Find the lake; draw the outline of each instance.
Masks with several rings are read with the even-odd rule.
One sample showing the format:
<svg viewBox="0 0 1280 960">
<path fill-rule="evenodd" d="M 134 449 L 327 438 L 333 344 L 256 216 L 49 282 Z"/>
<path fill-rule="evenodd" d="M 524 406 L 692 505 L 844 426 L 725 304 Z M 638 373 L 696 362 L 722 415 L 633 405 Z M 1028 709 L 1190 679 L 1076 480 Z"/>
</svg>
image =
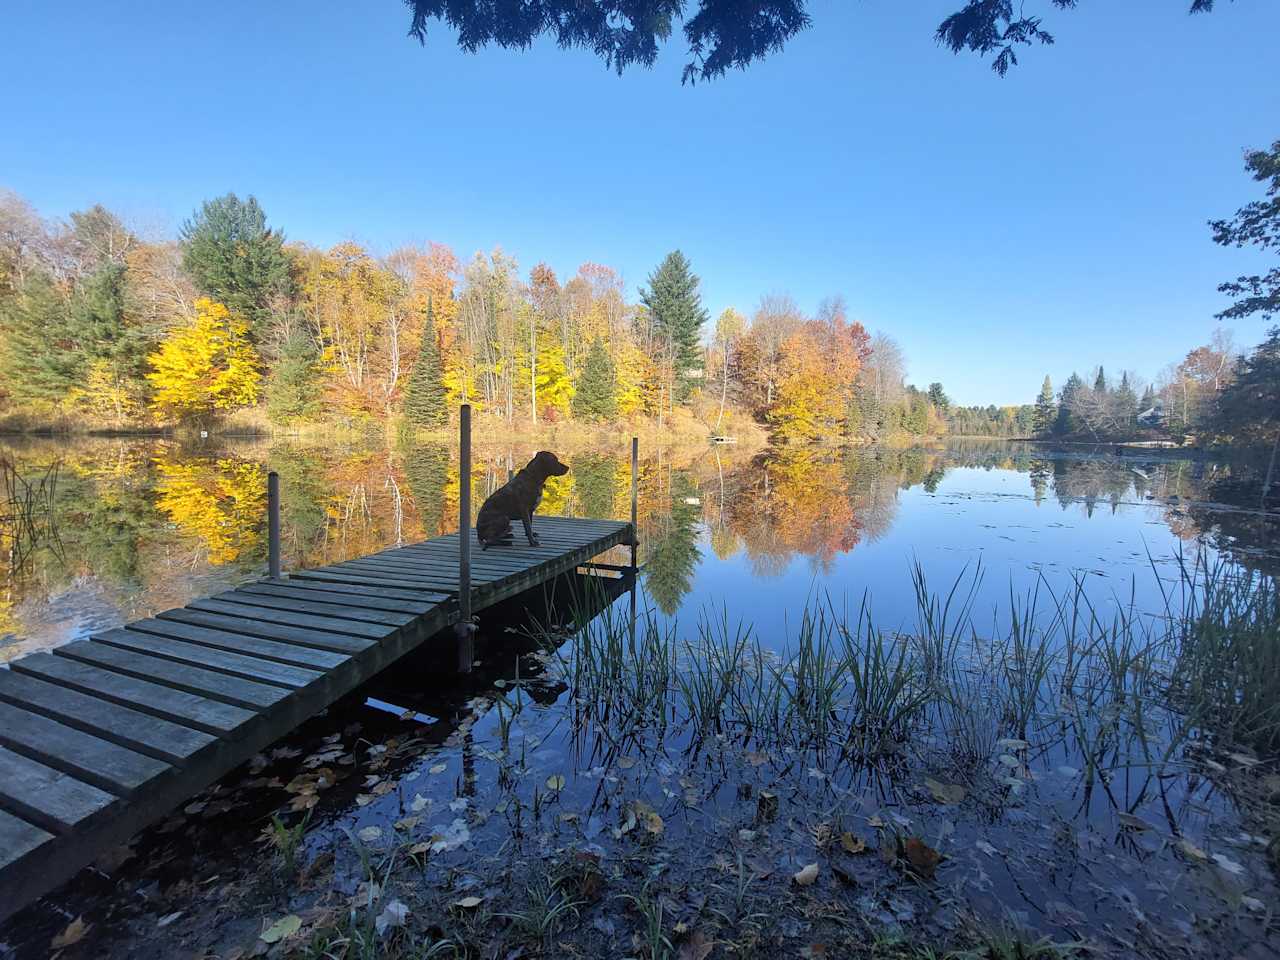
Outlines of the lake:
<svg viewBox="0 0 1280 960">
<path fill-rule="evenodd" d="M 100 955 L 128 956 L 153 937 L 185 950 L 265 949 L 257 936 L 274 917 L 299 917 L 309 944 L 349 944 L 396 904 L 431 923 L 400 933 L 421 945 L 503 944 L 501 955 L 554 955 L 557 936 L 609 955 L 666 956 L 712 939 L 739 954 L 844 956 L 867 936 L 972 945 L 999 936 L 1088 942 L 1105 956 L 1274 956 L 1276 763 L 1265 749 L 1222 736 L 1222 712 L 1194 714 L 1186 614 L 1205 577 L 1216 578 L 1214 619 L 1274 638 L 1275 521 L 1231 500 L 1231 464 L 1159 454 L 1103 455 L 996 442 L 956 441 L 939 448 L 745 451 L 729 447 L 649 453 L 640 467 L 640 591 L 593 593 L 589 577 L 481 617 L 481 668 L 464 682 L 443 684 L 409 663 L 316 720 L 143 836 L 97 875 L 90 872 L 0 932 L 0 940 L 35 956 L 73 916 L 94 917 Z M 0 659 L 54 646 L 264 574 L 266 471 L 281 473 L 285 567 L 332 562 L 455 529 L 459 478 L 450 449 L 96 440 L 7 442 L 0 450 L 22 477 L 24 524 L 8 528 L 10 565 L 0 598 Z M 562 451 L 571 473 L 549 483 L 541 513 L 626 518 L 631 474 L 625 454 Z M 479 447 L 472 481 L 481 499 L 534 451 L 518 445 Z"/>
<path fill-rule="evenodd" d="M 1022 592 L 1042 577 L 1057 589 L 1084 574 L 1092 597 L 1105 606 L 1136 599 L 1145 610 L 1160 597 L 1151 569 L 1173 577 L 1178 555 L 1226 540 L 1253 563 L 1273 562 L 1265 532 L 1250 543 L 1227 504 L 1203 505 L 1230 468 L 1215 463 L 1055 454 L 1002 443 L 969 442 L 940 449 L 862 450 L 843 454 L 792 449 L 744 460 L 731 446 L 678 457 L 642 457 L 640 511 L 645 588 L 661 614 L 723 606 L 767 639 L 785 636 L 787 617 L 813 595 L 858 604 L 866 594 L 878 623 L 892 628 L 916 613 L 910 568 L 918 562 L 935 590 L 949 585 L 963 572 L 983 567 L 980 607 L 1005 608 L 1010 587 Z M 0 451 L 34 487 L 50 473 L 52 493 L 34 542 L 0 583 L 0 660 L 56 645 L 187 602 L 265 573 L 265 474 L 274 468 L 282 477 L 284 567 L 317 566 L 457 529 L 457 463 L 446 447 L 331 449 L 259 442 L 188 445 L 151 441 L 86 440 L 70 442 L 8 440 Z M 568 455 L 571 473 L 550 483 L 540 513 L 626 519 L 629 512 L 629 464 L 625 455 Z M 533 450 L 507 447 L 478 450 L 473 480 L 476 504 Z"/>
</svg>

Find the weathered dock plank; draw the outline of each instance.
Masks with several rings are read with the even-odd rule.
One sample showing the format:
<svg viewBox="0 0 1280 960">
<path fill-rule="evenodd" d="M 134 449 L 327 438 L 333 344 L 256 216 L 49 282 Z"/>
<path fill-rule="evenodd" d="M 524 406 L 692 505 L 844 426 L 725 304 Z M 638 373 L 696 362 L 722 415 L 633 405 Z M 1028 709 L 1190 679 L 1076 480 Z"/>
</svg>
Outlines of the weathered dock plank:
<svg viewBox="0 0 1280 960">
<path fill-rule="evenodd" d="M 128 838 L 459 619 L 459 539 L 452 535 L 310 570 L 261 580 L 13 662 L 0 672 L 0 920 L 71 876 L 105 849 Z M 569 570 L 631 537 L 629 524 L 539 517 L 533 522 L 541 546 L 504 545 L 481 552 L 472 530 L 471 607 L 475 612 Z"/>
</svg>

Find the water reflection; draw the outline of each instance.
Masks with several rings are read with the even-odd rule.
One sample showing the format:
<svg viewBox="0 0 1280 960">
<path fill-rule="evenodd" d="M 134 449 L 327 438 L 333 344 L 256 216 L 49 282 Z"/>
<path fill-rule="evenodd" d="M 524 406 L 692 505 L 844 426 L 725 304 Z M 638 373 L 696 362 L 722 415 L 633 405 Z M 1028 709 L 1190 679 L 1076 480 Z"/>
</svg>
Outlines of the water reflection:
<svg viewBox="0 0 1280 960">
<path fill-rule="evenodd" d="M 956 443 L 943 448 L 825 450 L 791 446 L 752 457 L 732 448 L 713 448 L 675 457 L 664 451 L 641 462 L 639 517 L 646 590 L 663 613 L 674 614 L 709 582 L 741 588 L 759 580 L 781 605 L 804 602 L 798 579 L 849 575 L 848 560 L 894 533 L 914 552 L 943 541 L 951 549 L 997 544 L 1017 562 L 1102 568 L 1135 554 L 1132 531 L 1146 544 L 1160 526 L 1171 543 L 1203 540 L 1258 568 L 1276 570 L 1271 544 L 1275 520 L 1229 503 L 1233 474 L 1230 463 L 1151 457 L 1086 456 L 997 443 Z M 265 560 L 265 473 L 271 468 L 281 473 L 285 565 L 318 566 L 450 531 L 457 526 L 458 476 L 454 451 L 442 442 L 398 449 L 255 442 L 194 448 L 164 441 L 46 441 L 0 444 L 0 453 L 31 485 L 57 469 L 47 500 L 51 535 L 18 551 L 14 509 L 0 512 L 0 636 L 10 635 L 0 654 L 9 658 L 30 645 L 14 643 L 14 634 L 44 646 L 67 641 L 97 627 L 151 614 L 261 573 Z M 553 515 L 624 518 L 629 515 L 630 468 L 625 452 L 564 451 L 572 471 L 549 482 L 539 511 Z M 477 450 L 472 480 L 476 506 L 533 452 L 509 446 Z M 1126 541 L 1112 528 L 1089 520 L 1131 514 Z M 1074 528 L 1070 542 L 1052 546 L 1040 535 L 1064 526 Z"/>
</svg>

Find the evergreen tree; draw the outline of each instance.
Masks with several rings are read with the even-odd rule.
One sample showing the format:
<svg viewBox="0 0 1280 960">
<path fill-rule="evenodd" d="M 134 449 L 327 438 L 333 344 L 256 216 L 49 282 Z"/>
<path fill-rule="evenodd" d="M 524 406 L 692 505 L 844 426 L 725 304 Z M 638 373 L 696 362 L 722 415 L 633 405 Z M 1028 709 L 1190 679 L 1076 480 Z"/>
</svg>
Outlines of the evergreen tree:
<svg viewBox="0 0 1280 960">
<path fill-rule="evenodd" d="M 1156 399 L 1153 386 L 1148 384 L 1142 396 L 1140 404 L 1140 408 L 1142 412 L 1152 409 L 1155 403 Z"/>
<path fill-rule="evenodd" d="M 406 419 L 415 426 L 429 429 L 443 427 L 447 422 L 448 412 L 443 377 L 444 373 L 437 336 L 433 303 L 429 301 L 420 350 L 405 391 L 403 410 Z"/>
<path fill-rule="evenodd" d="M 1033 419 L 1033 432 L 1039 436 L 1047 436 L 1052 432 L 1057 414 L 1050 376 L 1046 375 L 1043 382 L 1042 388 L 1035 404 Z"/>
<path fill-rule="evenodd" d="M 1086 389 L 1083 381 L 1074 371 L 1064 385 L 1060 394 L 1058 412 L 1053 432 L 1057 435 L 1068 435 L 1074 432 L 1080 427 L 1073 412 L 1073 405 L 1077 402 L 1080 392 Z"/>
<path fill-rule="evenodd" d="M 1128 373 L 1124 372 L 1122 376 L 1122 380 L 1113 397 L 1113 409 L 1116 422 L 1122 429 L 1127 430 L 1133 427 L 1138 411 L 1138 399 L 1133 390 L 1129 380 Z"/>
<path fill-rule="evenodd" d="M 50 277 L 43 273 L 31 273 L 16 294 L 0 299 L 0 375 L 10 398 L 17 403 L 33 403 L 61 407 L 81 380 L 84 364 L 76 344 L 66 301 Z"/>
<path fill-rule="evenodd" d="M 944 413 L 950 408 L 950 401 L 945 392 L 943 386 L 940 382 L 932 382 L 928 388 L 928 399 L 939 411 Z"/>
<path fill-rule="evenodd" d="M 430 443 L 410 449 L 405 456 L 405 474 L 414 499 L 424 535 L 430 538 L 444 532 L 447 525 L 444 507 L 445 489 L 449 478 L 450 456 L 449 448 L 443 444 Z"/>
<path fill-rule="evenodd" d="M 258 341 L 264 339 L 271 312 L 270 305 L 272 297 L 292 292 L 292 281 L 289 256 L 283 248 L 283 234 L 267 227 L 265 214 L 253 195 L 242 201 L 232 192 L 205 203 L 197 213 L 182 226 L 181 234 L 184 245 L 183 263 L 198 289 L 215 301 L 226 305 L 232 314 L 247 319 L 251 336 Z"/>
<path fill-rule="evenodd" d="M 677 249 L 669 254 L 650 276 L 648 290 L 641 290 L 641 299 L 652 315 L 655 326 L 669 346 L 674 371 L 676 396 L 683 401 L 692 390 L 688 372 L 701 366 L 700 335 L 702 325 L 708 320 L 708 314 L 701 302 L 698 277 L 691 272 L 689 260 Z"/>
<path fill-rule="evenodd" d="M 602 340 L 597 337 L 592 343 L 587 355 L 572 406 L 574 417 L 595 421 L 610 419 L 617 413 L 616 395 L 617 391 L 616 369 Z"/>
<path fill-rule="evenodd" d="M 319 355 L 313 340 L 305 334 L 295 333 L 281 346 L 276 364 L 270 376 L 267 387 L 267 414 L 274 423 L 285 424 L 311 419 L 320 413 L 323 386 L 318 365 Z"/>
<path fill-rule="evenodd" d="M 1093 389 L 1095 393 L 1100 397 L 1105 396 L 1108 391 L 1108 387 L 1103 367 L 1099 366 Z"/>
</svg>

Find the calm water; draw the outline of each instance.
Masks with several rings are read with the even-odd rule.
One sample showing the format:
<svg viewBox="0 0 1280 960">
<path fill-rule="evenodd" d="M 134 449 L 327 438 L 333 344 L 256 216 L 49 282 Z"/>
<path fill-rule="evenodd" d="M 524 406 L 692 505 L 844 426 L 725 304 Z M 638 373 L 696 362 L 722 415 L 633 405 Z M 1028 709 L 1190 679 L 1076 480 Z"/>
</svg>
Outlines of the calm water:
<svg viewBox="0 0 1280 960">
<path fill-rule="evenodd" d="M 663 615 L 723 608 L 732 619 L 750 622 L 766 642 L 779 641 L 808 597 L 857 606 L 866 594 L 878 625 L 892 629 L 915 615 L 911 565 L 919 563 L 932 590 L 943 590 L 965 571 L 984 570 L 977 609 L 1005 607 L 1010 588 L 1024 592 L 1041 577 L 1055 590 L 1082 574 L 1102 607 L 1136 598 L 1141 608 L 1159 609 L 1159 591 L 1151 568 L 1173 577 L 1175 558 L 1199 545 L 1226 542 L 1253 564 L 1272 564 L 1271 544 L 1229 508 L 1204 504 L 1228 468 L 1200 462 L 1043 454 L 996 443 L 935 450 L 870 450 L 843 454 L 785 451 L 747 461 L 732 447 L 675 460 L 658 456 L 642 461 L 640 516 L 646 592 Z M 456 529 L 457 465 L 443 445 L 404 450 L 312 448 L 260 443 L 189 447 L 169 443 L 113 441 L 0 443 L 0 454 L 14 464 L 32 488 L 34 521 L 22 531 L 0 529 L 8 560 L 0 560 L 0 660 L 53 646 L 175 606 L 262 574 L 265 567 L 265 474 L 271 468 L 282 474 L 285 566 L 324 564 Z M 542 513 L 621 518 L 628 516 L 629 465 L 623 456 L 568 453 L 572 473 L 551 483 Z M 521 465 L 532 450 L 504 447 L 477 454 L 474 487 L 481 495 L 505 480 L 508 464 Z"/>
<path fill-rule="evenodd" d="M 1276 886 L 1267 854 L 1280 787 L 1272 759 L 1203 741 L 1165 707 L 1158 662 L 1111 671 L 1099 657 L 1068 685 L 1057 662 L 1027 717 L 1011 720 L 1010 648 L 979 645 L 962 655 L 950 695 L 901 730 L 875 734 L 871 751 L 827 738 L 822 710 L 796 728 L 745 730 L 739 721 L 692 723 L 689 702 L 648 652 L 611 678 L 583 681 L 586 636 L 496 649 L 530 625 L 522 607 L 482 615 L 490 640 L 480 672 L 425 693 L 417 667 L 388 672 L 137 839 L 103 875 L 86 871 L 67 890 L 0 930 L 0 949 L 37 957 L 73 916 L 94 921 L 88 955 L 253 951 L 259 931 L 285 913 L 304 917 L 303 940 L 368 910 L 371 919 L 393 893 L 370 890 L 361 863 L 396 850 L 407 876 L 392 890 L 418 917 L 456 917 L 459 896 L 479 897 L 491 925 L 458 917 L 429 936 L 510 938 L 507 914 L 553 870 L 581 885 L 571 938 L 586 955 L 634 955 L 640 925 L 625 898 L 656 895 L 668 912 L 723 938 L 750 932 L 766 955 L 785 955 L 873 930 L 946 943 L 973 918 L 1060 940 L 1091 939 L 1105 956 L 1276 956 Z M 916 625 L 915 567 L 936 594 L 961 578 L 974 588 L 974 622 L 999 637 L 1014 596 L 1064 594 L 1078 583 L 1104 619 L 1122 607 L 1159 615 L 1184 557 L 1217 555 L 1274 575 L 1279 566 L 1268 520 L 1225 502 L 1231 468 L 1209 461 L 1058 454 L 998 443 L 953 444 L 937 450 L 777 451 L 753 457 L 732 447 L 642 460 L 640 508 L 644 633 L 694 639 L 700 619 L 748 623 L 769 657 L 792 648 L 805 604 L 869 609 L 885 635 Z M 0 660 L 67 642 L 264 573 L 266 471 L 282 475 L 285 564 L 315 566 L 448 531 L 456 525 L 458 476 L 448 448 L 342 449 L 253 444 L 198 447 L 113 441 L 0 447 L 22 476 L 22 523 L 8 525 L 0 605 Z M 629 515 L 629 466 L 626 457 L 558 450 L 572 471 L 549 486 L 541 512 L 619 518 Z M 299 857 L 308 881 L 294 885 L 259 834 L 272 812 L 309 829 Z M 533 451 L 508 447 L 479 450 L 473 483 L 482 496 Z M 908 837 L 942 853 L 936 876 L 920 877 L 902 866 Z M 859 731 L 844 690 L 834 706 L 843 739 Z M 632 674 L 666 685 L 656 706 Z M 706 647 L 672 668 L 687 681 Z M 791 878 L 813 863 L 819 879 L 803 888 Z M 626 618 L 625 594 L 608 608 Z M 352 913 L 328 909 L 349 896 Z"/>
</svg>

